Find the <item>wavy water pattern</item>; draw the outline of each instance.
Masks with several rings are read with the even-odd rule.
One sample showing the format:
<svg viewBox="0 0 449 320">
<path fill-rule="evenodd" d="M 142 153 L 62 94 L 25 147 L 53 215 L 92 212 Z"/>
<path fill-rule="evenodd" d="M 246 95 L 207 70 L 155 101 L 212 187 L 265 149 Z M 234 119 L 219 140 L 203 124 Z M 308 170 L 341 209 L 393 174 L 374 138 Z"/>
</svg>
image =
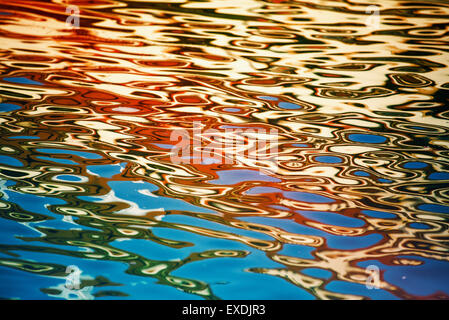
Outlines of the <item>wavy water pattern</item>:
<svg viewBox="0 0 449 320">
<path fill-rule="evenodd" d="M 217 0 L 197 1 L 19 1 L 0 3 L 0 277 L 0 298 L 25 299 L 449 299 L 449 100 L 448 51 L 449 5 L 446 1 L 348 1 Z M 190 140 L 183 162 L 172 161 L 176 143 L 172 136 L 182 131 Z M 82 274 L 77 291 L 66 286 L 68 266 L 76 266 Z M 368 24 L 367 5 L 377 5 L 380 25 L 375 28 Z M 69 4 L 79 7 L 79 28 L 71 26 Z M 367 286 L 373 274 L 366 271 L 375 266 L 380 271 L 377 288 Z M 262 147 L 251 140 L 263 137 L 268 143 Z"/>
</svg>

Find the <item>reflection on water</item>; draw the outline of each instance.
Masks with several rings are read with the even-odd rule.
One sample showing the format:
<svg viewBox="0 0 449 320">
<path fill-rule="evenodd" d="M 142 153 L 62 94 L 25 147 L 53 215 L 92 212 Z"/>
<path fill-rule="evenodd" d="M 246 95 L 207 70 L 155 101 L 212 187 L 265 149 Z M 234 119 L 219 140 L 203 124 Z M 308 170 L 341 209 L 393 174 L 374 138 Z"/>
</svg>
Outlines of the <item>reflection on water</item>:
<svg viewBox="0 0 449 320">
<path fill-rule="evenodd" d="M 449 176 L 448 49 L 449 4 L 439 1 L 376 1 L 380 23 L 377 29 L 367 23 L 366 3 L 362 1 L 181 1 L 69 1 L 79 7 L 80 28 L 67 25 L 66 0 L 38 1 L 17 0 L 0 4 L 0 130 L 0 218 L 0 296 L 4 298 L 133 299 L 380 299 L 449 298 L 448 250 Z M 169 158 L 176 143 L 170 136 L 179 129 L 194 131 L 194 121 L 219 133 L 229 128 L 277 130 L 277 152 L 256 161 L 251 156 L 231 163 L 206 158 L 195 162 L 175 163 Z M 72 291 L 66 284 L 68 266 L 79 267 L 80 288 Z M 380 269 L 379 289 L 369 289 L 370 268 Z M 207 136 L 201 133 L 194 135 L 200 149 L 207 145 Z"/>
</svg>

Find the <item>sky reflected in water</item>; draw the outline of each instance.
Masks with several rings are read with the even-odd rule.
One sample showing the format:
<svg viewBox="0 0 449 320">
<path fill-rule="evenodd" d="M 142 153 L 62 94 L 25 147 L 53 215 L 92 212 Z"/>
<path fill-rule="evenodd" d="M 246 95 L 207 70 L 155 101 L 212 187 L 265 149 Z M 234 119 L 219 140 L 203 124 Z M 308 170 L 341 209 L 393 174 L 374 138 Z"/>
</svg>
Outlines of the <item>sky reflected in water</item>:
<svg viewBox="0 0 449 320">
<path fill-rule="evenodd" d="M 449 5 L 444 1 L 374 1 L 376 11 L 367 11 L 367 3 L 362 1 L 154 1 L 20 1 L 1 2 L 0 8 L 0 298 L 13 299 L 449 299 L 449 111 L 448 37 Z M 173 161 L 180 132 L 190 138 L 183 158 Z M 72 269 L 78 271 L 79 287 L 66 286 Z M 379 271 L 376 288 L 369 288 L 373 268 Z M 79 9 L 79 27 L 73 24 L 77 20 L 69 5 Z M 263 146 L 253 143 L 254 139 L 268 141 Z"/>
</svg>

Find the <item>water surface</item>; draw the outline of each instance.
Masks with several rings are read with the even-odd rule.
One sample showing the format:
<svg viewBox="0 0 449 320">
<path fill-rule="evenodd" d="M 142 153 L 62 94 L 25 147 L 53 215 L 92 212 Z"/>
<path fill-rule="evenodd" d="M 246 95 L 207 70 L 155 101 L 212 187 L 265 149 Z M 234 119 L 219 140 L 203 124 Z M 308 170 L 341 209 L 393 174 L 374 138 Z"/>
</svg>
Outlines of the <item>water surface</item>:
<svg viewBox="0 0 449 320">
<path fill-rule="evenodd" d="M 79 28 L 66 22 L 71 18 L 65 1 L 17 1 L 0 3 L 0 297 L 10 299 L 449 299 L 449 173 L 448 50 L 449 4 L 445 1 L 233 1 L 72 1 L 79 9 Z M 276 133 L 271 142 L 277 149 L 257 159 L 253 155 L 225 161 L 235 150 L 229 147 L 193 162 L 194 152 L 183 163 L 173 162 L 173 132 L 188 132 L 197 143 L 191 151 L 202 150 L 210 143 L 209 129 L 226 141 L 232 128 Z M 81 283 L 78 289 L 66 285 L 70 267 L 77 268 Z M 366 8 L 377 5 L 380 25 L 372 27 L 374 17 Z M 374 274 L 369 270 L 379 270 L 378 289 L 368 286 Z"/>
</svg>

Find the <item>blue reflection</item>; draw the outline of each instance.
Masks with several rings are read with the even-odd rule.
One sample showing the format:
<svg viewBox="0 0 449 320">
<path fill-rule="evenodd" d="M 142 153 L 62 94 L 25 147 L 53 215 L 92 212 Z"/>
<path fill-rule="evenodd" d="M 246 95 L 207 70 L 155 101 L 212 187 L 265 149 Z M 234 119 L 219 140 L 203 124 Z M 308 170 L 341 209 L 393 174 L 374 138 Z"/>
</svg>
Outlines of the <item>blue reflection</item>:
<svg viewBox="0 0 449 320">
<path fill-rule="evenodd" d="M 8 82 L 24 84 L 33 85 L 43 85 L 43 83 L 36 81 L 23 77 L 7 77 L 3 78 L 3 80 Z"/>
<path fill-rule="evenodd" d="M 380 242 L 383 238 L 382 234 L 377 233 L 373 233 L 368 235 L 362 236 L 349 236 L 329 237 L 327 243 L 330 248 L 338 249 L 342 249 L 349 250 L 366 248 L 374 245 Z"/>
<path fill-rule="evenodd" d="M 100 177 L 107 178 L 111 178 L 116 175 L 121 173 L 126 165 L 126 163 L 119 163 L 121 164 L 111 165 L 91 165 L 87 166 L 87 170 L 91 173 Z"/>
<path fill-rule="evenodd" d="M 264 100 L 273 101 L 277 101 L 278 99 L 277 97 L 267 96 L 257 96 L 257 98 Z"/>
<path fill-rule="evenodd" d="M 292 103 L 288 102 L 287 102 L 281 102 L 277 104 L 280 108 L 287 109 L 291 109 L 295 110 L 298 109 L 302 109 L 302 106 Z"/>
<path fill-rule="evenodd" d="M 403 168 L 410 169 L 421 169 L 427 167 L 428 165 L 427 163 L 416 161 L 411 161 L 404 164 L 403 163 Z"/>
<path fill-rule="evenodd" d="M 329 279 L 331 276 L 332 278 L 332 272 L 328 270 L 317 268 L 306 268 L 300 271 L 302 272 L 302 273 L 309 276 L 322 279 Z"/>
<path fill-rule="evenodd" d="M 352 141 L 356 142 L 369 143 L 382 143 L 386 141 L 388 139 L 384 137 L 379 135 L 367 134 L 351 134 L 347 137 Z"/>
<path fill-rule="evenodd" d="M 322 163 L 341 163 L 342 161 L 343 160 L 339 157 L 335 156 L 318 156 L 314 157 L 314 161 L 315 160 Z"/>
<path fill-rule="evenodd" d="M 10 139 L 24 139 L 35 140 L 40 138 L 37 136 L 32 136 L 26 135 L 28 136 L 11 136 L 7 138 Z"/>
<path fill-rule="evenodd" d="M 359 171 L 355 171 L 354 174 L 358 176 L 362 176 L 366 177 L 370 176 L 370 173 L 364 171 L 358 170 Z"/>
<path fill-rule="evenodd" d="M 238 108 L 224 108 L 223 111 L 228 112 L 234 113 L 235 112 L 239 112 L 242 110 Z"/>
<path fill-rule="evenodd" d="M 415 223 L 410 223 L 408 226 L 415 229 L 429 229 L 432 227 L 428 225 L 427 224 L 414 222 Z"/>
<path fill-rule="evenodd" d="M 309 211 L 297 210 L 301 215 L 309 219 L 318 221 L 326 224 L 347 227 L 362 227 L 365 223 L 363 220 L 355 218 L 345 216 L 341 214 L 333 212 L 313 211 Z"/>
<path fill-rule="evenodd" d="M 396 215 L 392 213 L 382 211 L 366 210 L 361 210 L 362 213 L 375 218 L 384 219 L 392 219 L 397 218 L 397 215 Z"/>
<path fill-rule="evenodd" d="M 9 165 L 19 167 L 23 167 L 23 163 L 19 160 L 13 157 L 4 155 L 0 155 L 0 164 Z"/>
<path fill-rule="evenodd" d="M 449 274 L 447 271 L 447 262 L 443 261 L 426 258 L 419 256 L 398 256 L 397 259 L 411 259 L 415 261 L 420 261 L 423 263 L 419 265 L 402 265 L 392 264 L 387 265 L 375 260 L 371 260 L 360 262 L 357 265 L 365 268 L 370 265 L 377 265 L 383 272 L 383 279 L 389 283 L 404 289 L 407 293 L 424 297 L 430 295 L 442 292 L 449 294 Z"/>
<path fill-rule="evenodd" d="M 250 299 L 258 299 L 263 300 L 276 298 L 282 300 L 294 300 L 298 299 L 305 300 L 315 300 L 314 296 L 301 287 L 293 286 L 287 281 L 279 277 L 254 272 L 250 272 L 251 268 L 279 268 L 284 267 L 267 258 L 263 252 L 254 251 L 244 259 L 230 258 L 209 259 L 198 262 L 185 265 L 180 269 L 173 272 L 174 275 L 183 277 L 199 279 L 210 284 L 215 294 L 224 299 L 248 299 L 248 293 L 250 293 Z M 213 270 L 216 272 L 207 272 L 207 270 Z"/>
<path fill-rule="evenodd" d="M 434 172 L 429 175 L 429 179 L 434 180 L 449 180 L 449 172 Z"/>
<path fill-rule="evenodd" d="M 61 164 L 73 165 L 77 165 L 78 163 L 72 160 L 68 159 L 53 158 L 44 156 L 36 156 L 36 159 L 40 159 L 45 161 L 49 161 Z"/>
<path fill-rule="evenodd" d="M 316 250 L 316 248 L 302 245 L 294 244 L 290 244 L 286 243 L 288 244 L 284 244 L 282 250 L 277 253 L 279 254 L 305 259 L 312 259 L 316 258 L 312 255 L 312 252 Z"/>
<path fill-rule="evenodd" d="M 6 112 L 18 110 L 22 108 L 20 105 L 9 103 L 0 103 L 0 112 Z"/>
<path fill-rule="evenodd" d="M 427 204 L 422 204 L 418 205 L 418 209 L 425 211 L 433 212 L 438 213 L 449 213 L 449 206 L 446 206 L 438 204 L 431 204 L 425 203 Z"/>
</svg>

